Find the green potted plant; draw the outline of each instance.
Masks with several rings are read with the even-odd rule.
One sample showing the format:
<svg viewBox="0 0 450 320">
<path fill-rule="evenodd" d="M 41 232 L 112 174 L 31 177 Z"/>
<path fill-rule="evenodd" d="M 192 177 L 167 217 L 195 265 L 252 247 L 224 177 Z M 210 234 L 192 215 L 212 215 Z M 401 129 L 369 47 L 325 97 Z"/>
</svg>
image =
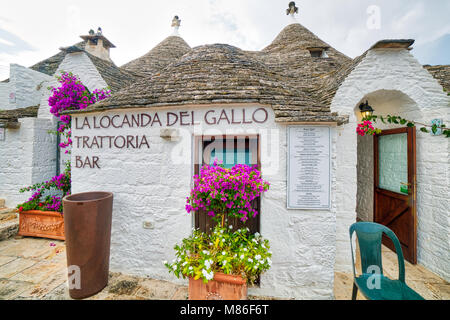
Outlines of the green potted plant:
<svg viewBox="0 0 450 320">
<path fill-rule="evenodd" d="M 234 230 L 232 225 L 228 225 L 228 218 L 240 218 L 242 222 L 255 217 L 259 213 L 251 207 L 251 202 L 269 189 L 269 183 L 261 179 L 261 174 L 255 166 L 237 165 L 230 169 L 226 169 L 215 161 L 212 167 L 207 165 L 202 167 L 198 176 L 194 176 L 194 186 L 187 200 L 186 211 L 196 213 L 202 211 L 213 217 L 216 225 L 209 233 L 194 229 L 191 236 L 182 240 L 182 244 L 174 246 L 176 258 L 170 263 L 164 262 L 165 266 L 177 277 L 189 278 L 189 300 L 215 299 L 234 300 L 245 299 L 247 295 L 247 285 L 253 283 L 261 274 L 269 269 L 271 265 L 271 255 L 269 241 L 263 238 L 258 233 L 250 234 L 248 228 Z"/>
</svg>

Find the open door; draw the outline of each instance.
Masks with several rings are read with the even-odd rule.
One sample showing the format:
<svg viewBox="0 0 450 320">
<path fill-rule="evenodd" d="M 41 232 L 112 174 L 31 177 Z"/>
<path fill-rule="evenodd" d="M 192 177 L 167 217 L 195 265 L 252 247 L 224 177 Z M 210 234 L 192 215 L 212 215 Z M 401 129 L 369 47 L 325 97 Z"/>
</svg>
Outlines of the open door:
<svg viewBox="0 0 450 320">
<path fill-rule="evenodd" d="M 416 203 L 416 136 L 415 127 L 411 128 L 402 128 L 382 131 L 382 133 L 374 137 L 374 222 L 384 225 L 392 230 L 397 236 L 401 244 L 404 257 L 408 261 L 414 264 L 417 264 L 417 226 Z M 383 244 L 392 250 L 395 250 L 393 244 L 387 237 L 383 237 Z"/>
</svg>

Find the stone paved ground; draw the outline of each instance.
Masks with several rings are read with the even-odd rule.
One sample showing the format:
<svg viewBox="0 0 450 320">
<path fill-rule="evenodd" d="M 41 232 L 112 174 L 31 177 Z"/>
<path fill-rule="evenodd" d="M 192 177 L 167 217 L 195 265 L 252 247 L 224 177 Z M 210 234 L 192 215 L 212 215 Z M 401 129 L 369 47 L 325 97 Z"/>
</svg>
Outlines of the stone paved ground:
<svg viewBox="0 0 450 320">
<path fill-rule="evenodd" d="M 450 284 L 435 274 L 418 264 L 414 266 L 405 260 L 405 272 L 407 285 L 420 294 L 427 300 L 450 300 Z M 335 298 L 338 300 L 350 300 L 351 298 L 353 282 L 353 274 L 341 273 L 335 273 Z M 383 246 L 382 252 L 383 266 L 383 271 L 386 276 L 392 279 L 398 279 L 398 265 L 396 253 Z M 357 298 L 359 300 L 366 300 L 359 291 Z M 357 270 L 360 270 L 360 262 L 358 258 L 356 266 Z"/>
<path fill-rule="evenodd" d="M 34 299 L 53 300 L 70 299 L 67 288 L 66 252 L 64 242 L 53 240 L 34 238 L 17 238 L 0 241 L 0 299 Z M 98 294 L 90 298 L 94 300 L 100 299 L 104 300 L 119 299 L 187 299 L 187 287 L 174 284 L 169 282 L 129 276 L 118 273 L 110 273 L 109 285 Z"/>
<path fill-rule="evenodd" d="M 64 242 L 37 238 L 25 238 L 17 237 L 9 240 L 0 241 L 0 299 L 47 299 L 51 300 L 70 299 L 66 285 L 67 274 L 66 269 L 66 255 Z M 109 285 L 98 294 L 88 299 L 116 300 L 125 299 L 174 299 L 178 300 L 187 299 L 188 292 L 186 286 L 177 285 L 169 282 L 131 276 L 118 273 L 110 273 Z M 450 285 L 442 279 L 420 266 L 413 266 L 407 263 L 406 267 L 407 283 L 427 299 L 450 299 Z M 352 276 L 348 274 L 336 273 L 335 278 L 335 293 L 336 299 L 350 299 L 352 287 Z M 393 277 L 397 274 L 395 255 L 386 248 L 383 252 L 386 275 Z M 271 299 L 267 297 L 251 297 L 249 299 Z M 364 298 L 359 294 L 358 299 Z"/>
<path fill-rule="evenodd" d="M 11 299 L 18 300 L 61 300 L 70 299 L 67 287 L 66 253 L 64 241 L 24 237 L 17 237 L 8 240 L 0 241 L 0 300 L 7 300 Z M 132 276 L 111 272 L 107 287 L 94 296 L 87 299 L 92 300 L 137 300 L 141 299 L 170 300 L 184 300 L 188 298 L 188 287 L 175 284 L 169 282 Z M 272 299 L 269 297 L 259 297 L 249 296 L 249 299 Z"/>
</svg>

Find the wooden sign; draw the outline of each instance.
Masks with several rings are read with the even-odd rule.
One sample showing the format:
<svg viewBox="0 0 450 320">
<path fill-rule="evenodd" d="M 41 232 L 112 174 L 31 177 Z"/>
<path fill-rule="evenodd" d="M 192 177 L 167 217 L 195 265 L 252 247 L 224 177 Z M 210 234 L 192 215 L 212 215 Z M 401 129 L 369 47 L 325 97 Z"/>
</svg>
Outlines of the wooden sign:
<svg viewBox="0 0 450 320">
<path fill-rule="evenodd" d="M 300 209 L 329 210 L 331 206 L 330 199 L 330 180 L 331 175 L 330 170 L 331 156 L 330 127 L 322 126 L 289 126 L 288 129 L 287 186 L 287 209 Z"/>
</svg>

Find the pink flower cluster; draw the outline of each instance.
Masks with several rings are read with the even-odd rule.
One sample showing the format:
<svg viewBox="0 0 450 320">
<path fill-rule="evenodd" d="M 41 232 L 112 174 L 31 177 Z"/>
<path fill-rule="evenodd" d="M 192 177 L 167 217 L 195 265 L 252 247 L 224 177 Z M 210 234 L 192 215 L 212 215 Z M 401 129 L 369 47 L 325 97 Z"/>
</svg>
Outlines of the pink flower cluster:
<svg viewBox="0 0 450 320">
<path fill-rule="evenodd" d="M 67 141 L 59 144 L 60 148 L 64 149 L 72 144 L 70 128 L 71 118 L 69 115 L 61 115 L 60 113 L 67 110 L 80 110 L 85 109 L 90 105 L 105 99 L 111 95 L 111 91 L 104 89 L 99 90 L 95 89 L 91 94 L 76 76 L 70 73 L 63 72 L 57 81 L 62 85 L 60 87 L 51 89 L 52 95 L 48 100 L 50 108 L 50 112 L 55 116 L 63 123 L 57 130 L 59 134 L 67 136 Z M 68 153 L 67 149 L 65 153 Z"/>
<path fill-rule="evenodd" d="M 201 168 L 200 174 L 194 176 L 194 187 L 191 191 L 190 195 L 187 199 L 186 211 L 189 213 L 195 211 L 203 210 L 210 216 L 215 217 L 219 215 L 226 214 L 230 217 L 237 217 L 244 221 L 248 220 L 251 217 L 255 217 L 258 213 L 252 206 L 252 201 L 258 197 L 269 189 L 270 184 L 262 179 L 260 171 L 257 170 L 257 166 L 251 167 L 247 165 L 239 164 L 230 169 L 226 169 L 219 165 L 216 160 L 212 166 L 206 165 Z"/>
<path fill-rule="evenodd" d="M 376 129 L 372 126 L 372 122 L 370 121 L 364 121 L 363 123 L 359 124 L 358 125 L 356 129 L 357 134 L 361 136 L 369 135 L 373 135 L 376 133 Z"/>
</svg>

